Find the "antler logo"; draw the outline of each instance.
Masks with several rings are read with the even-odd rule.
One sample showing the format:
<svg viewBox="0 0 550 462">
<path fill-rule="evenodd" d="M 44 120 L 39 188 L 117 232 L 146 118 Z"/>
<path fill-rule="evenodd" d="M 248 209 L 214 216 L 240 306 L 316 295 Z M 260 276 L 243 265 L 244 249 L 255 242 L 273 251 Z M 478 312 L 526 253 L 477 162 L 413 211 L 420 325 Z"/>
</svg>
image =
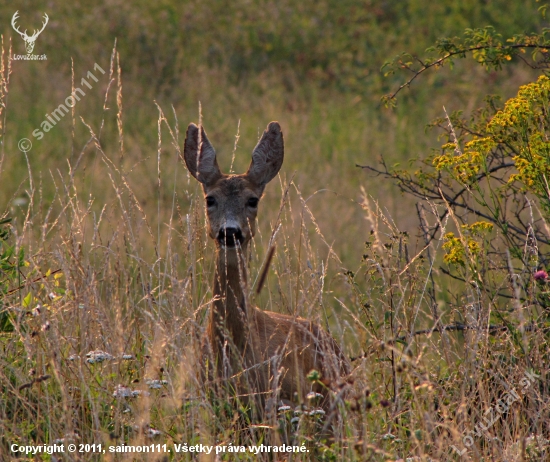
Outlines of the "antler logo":
<svg viewBox="0 0 550 462">
<path fill-rule="evenodd" d="M 30 36 L 27 35 L 26 30 L 23 32 L 21 32 L 16 24 L 18 17 L 18 11 L 16 11 L 12 18 L 11 22 L 13 29 L 21 35 L 25 43 L 27 54 L 31 54 L 33 51 L 36 39 L 44 29 L 48 23 L 49 17 L 45 12 L 44 16 L 44 21 L 42 27 L 39 31 L 35 30 L 35 32 Z"/>
</svg>

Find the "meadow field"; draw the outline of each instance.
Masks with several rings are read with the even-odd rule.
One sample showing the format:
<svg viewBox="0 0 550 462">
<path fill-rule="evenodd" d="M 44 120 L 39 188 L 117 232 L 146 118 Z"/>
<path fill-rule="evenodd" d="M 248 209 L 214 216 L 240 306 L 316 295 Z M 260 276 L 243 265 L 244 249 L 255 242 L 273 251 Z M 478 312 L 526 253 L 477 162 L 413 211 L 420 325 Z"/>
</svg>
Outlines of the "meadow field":
<svg viewBox="0 0 550 462">
<path fill-rule="evenodd" d="M 76 2 L 16 0 L 0 4 L 1 59 L 0 73 L 0 460 L 96 461 L 167 460 L 550 461 L 549 315 L 550 173 L 550 85 L 545 78 L 547 59 L 544 7 L 538 1 L 432 2 L 417 0 L 192 1 Z M 319 431 L 325 420 L 314 399 L 259 422 L 229 391 L 200 382 L 200 346 L 213 296 L 214 245 L 206 234 L 204 194 L 183 163 L 184 134 L 189 122 L 203 122 L 223 172 L 244 173 L 260 135 L 271 120 L 280 122 L 285 140 L 285 159 L 279 175 L 268 185 L 259 207 L 257 230 L 248 261 L 249 299 L 262 309 L 314 319 L 334 336 L 353 366 L 331 435 Z M 423 59 L 431 45 L 491 25 L 474 37 L 486 47 L 425 71 L 398 94 L 395 107 L 387 108 L 381 100 L 413 76 L 420 63 L 406 56 L 393 68 L 384 64 L 405 52 Z M 20 31 L 40 29 L 46 12 L 49 21 L 34 43 L 33 53 L 48 59 L 26 60 L 25 42 L 11 24 L 17 10 Z M 306 453 L 282 454 L 248 449 L 260 445 L 306 447 Z M 65 452 L 52 454 L 13 449 L 64 444 Z M 123 453 L 123 445 L 153 447 L 154 453 Z M 534 33 L 510 41 L 516 48 L 491 47 L 498 39 Z M 276 247 L 262 288 L 259 280 L 272 244 Z M 507 53 L 501 65 L 480 66 L 495 53 Z"/>
</svg>

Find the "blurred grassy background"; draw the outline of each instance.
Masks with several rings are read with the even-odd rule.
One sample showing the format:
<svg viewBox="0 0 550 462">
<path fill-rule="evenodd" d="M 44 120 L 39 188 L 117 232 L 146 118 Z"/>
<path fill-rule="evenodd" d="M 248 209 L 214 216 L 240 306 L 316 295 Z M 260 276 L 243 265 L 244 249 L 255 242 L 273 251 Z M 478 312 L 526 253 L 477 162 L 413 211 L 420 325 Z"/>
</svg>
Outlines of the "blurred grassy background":
<svg viewBox="0 0 550 462">
<path fill-rule="evenodd" d="M 87 2 L 15 1 L 0 6 L 1 28 L 5 41 L 12 39 L 13 53 L 24 54 L 24 43 L 10 26 L 12 14 L 19 9 L 21 29 L 39 28 L 44 11 L 51 20 L 37 40 L 34 53 L 48 55 L 45 62 L 14 61 L 10 85 L 0 203 L 8 207 L 13 198 L 24 195 L 21 185 L 27 174 L 26 161 L 16 147 L 21 136 L 31 138 L 34 144 L 30 157 L 31 167 L 45 178 L 74 159 L 88 138 L 80 117 L 99 130 L 108 76 L 103 76 L 77 105 L 74 138 L 69 115 L 39 142 L 29 135 L 71 93 L 71 63 L 73 59 L 76 84 L 98 63 L 106 71 L 115 38 L 122 68 L 125 145 L 123 164 L 150 217 L 157 208 L 150 195 L 157 182 L 156 161 L 157 139 L 157 101 L 167 115 L 173 105 L 183 132 L 190 121 L 197 121 L 200 100 L 208 134 L 220 154 L 223 168 L 228 169 L 239 120 L 241 136 L 235 158 L 235 171 L 244 170 L 258 135 L 271 119 L 282 122 L 286 144 L 285 175 L 293 175 L 306 198 L 322 188 L 334 192 L 321 192 L 308 202 L 324 233 L 345 262 L 355 262 L 369 230 L 356 203 L 360 185 L 380 201 L 403 230 L 412 225 L 410 204 L 392 187 L 356 168 L 355 164 L 375 163 L 381 155 L 391 163 L 405 163 L 439 144 L 434 133 L 425 133 L 424 126 L 443 109 L 473 111 L 487 93 L 513 94 L 517 86 L 534 78 L 526 68 L 512 65 L 504 73 L 487 73 L 470 63 L 458 63 L 453 73 L 446 68 L 430 73 L 402 95 L 397 109 L 391 112 L 381 107 L 378 99 L 401 83 L 403 75 L 384 79 L 380 71 L 384 61 L 403 51 L 421 53 L 439 37 L 460 34 L 463 29 L 491 24 L 505 35 L 539 30 L 544 26 L 536 1 L 418 1 L 269 1 L 243 0 L 227 2 L 214 0 L 181 2 L 166 0 L 154 3 L 114 1 Z M 85 175 L 99 210 L 107 199 L 104 179 L 93 175 L 98 158 L 94 153 L 84 157 L 78 173 Z M 117 151 L 116 104 L 112 99 L 102 136 L 105 152 Z M 42 181 L 44 203 L 52 200 L 54 189 L 52 181 Z M 173 164 L 174 151 L 168 142 L 162 149 L 162 158 Z M 272 193 L 264 210 L 273 208 L 280 198 Z M 174 182 L 170 171 L 163 183 L 169 192 Z M 338 221 L 328 210 L 338 210 Z"/>
</svg>

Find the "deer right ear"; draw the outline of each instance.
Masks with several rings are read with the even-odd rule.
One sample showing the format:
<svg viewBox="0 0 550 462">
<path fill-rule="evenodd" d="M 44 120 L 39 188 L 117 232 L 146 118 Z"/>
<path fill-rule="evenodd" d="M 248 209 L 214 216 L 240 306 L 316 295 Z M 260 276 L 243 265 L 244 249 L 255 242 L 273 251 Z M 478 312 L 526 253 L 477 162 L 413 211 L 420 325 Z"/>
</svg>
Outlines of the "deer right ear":
<svg viewBox="0 0 550 462">
<path fill-rule="evenodd" d="M 220 178 L 222 174 L 217 163 L 215 150 L 209 141 L 203 128 L 201 125 L 200 140 L 199 139 L 199 127 L 192 123 L 188 127 L 184 147 L 184 157 L 186 165 L 189 171 L 197 180 L 205 185 L 211 185 Z"/>
<path fill-rule="evenodd" d="M 271 122 L 268 126 L 254 150 L 252 157 L 252 161 L 247 172 L 248 178 L 259 186 L 263 187 L 276 176 L 282 165 L 284 157 L 284 142 L 281 128 L 278 122 Z"/>
</svg>

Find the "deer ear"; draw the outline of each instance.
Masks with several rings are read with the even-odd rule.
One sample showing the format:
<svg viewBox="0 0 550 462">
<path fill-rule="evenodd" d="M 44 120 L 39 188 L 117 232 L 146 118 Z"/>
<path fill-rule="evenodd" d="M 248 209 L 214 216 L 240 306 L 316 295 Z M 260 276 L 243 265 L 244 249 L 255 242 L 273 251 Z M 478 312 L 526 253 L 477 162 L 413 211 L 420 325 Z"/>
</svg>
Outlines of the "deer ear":
<svg viewBox="0 0 550 462">
<path fill-rule="evenodd" d="M 184 157 L 186 165 L 189 171 L 197 180 L 205 185 L 212 184 L 223 175 L 222 174 L 217 163 L 215 150 L 209 141 L 203 127 L 200 127 L 201 135 L 199 141 L 199 127 L 192 123 L 188 127 L 184 147 Z"/>
<path fill-rule="evenodd" d="M 271 122 L 268 126 L 254 150 L 252 156 L 252 161 L 247 172 L 248 177 L 251 181 L 259 186 L 264 186 L 276 176 L 282 165 L 284 157 L 284 142 L 281 128 L 278 122 Z"/>
</svg>

